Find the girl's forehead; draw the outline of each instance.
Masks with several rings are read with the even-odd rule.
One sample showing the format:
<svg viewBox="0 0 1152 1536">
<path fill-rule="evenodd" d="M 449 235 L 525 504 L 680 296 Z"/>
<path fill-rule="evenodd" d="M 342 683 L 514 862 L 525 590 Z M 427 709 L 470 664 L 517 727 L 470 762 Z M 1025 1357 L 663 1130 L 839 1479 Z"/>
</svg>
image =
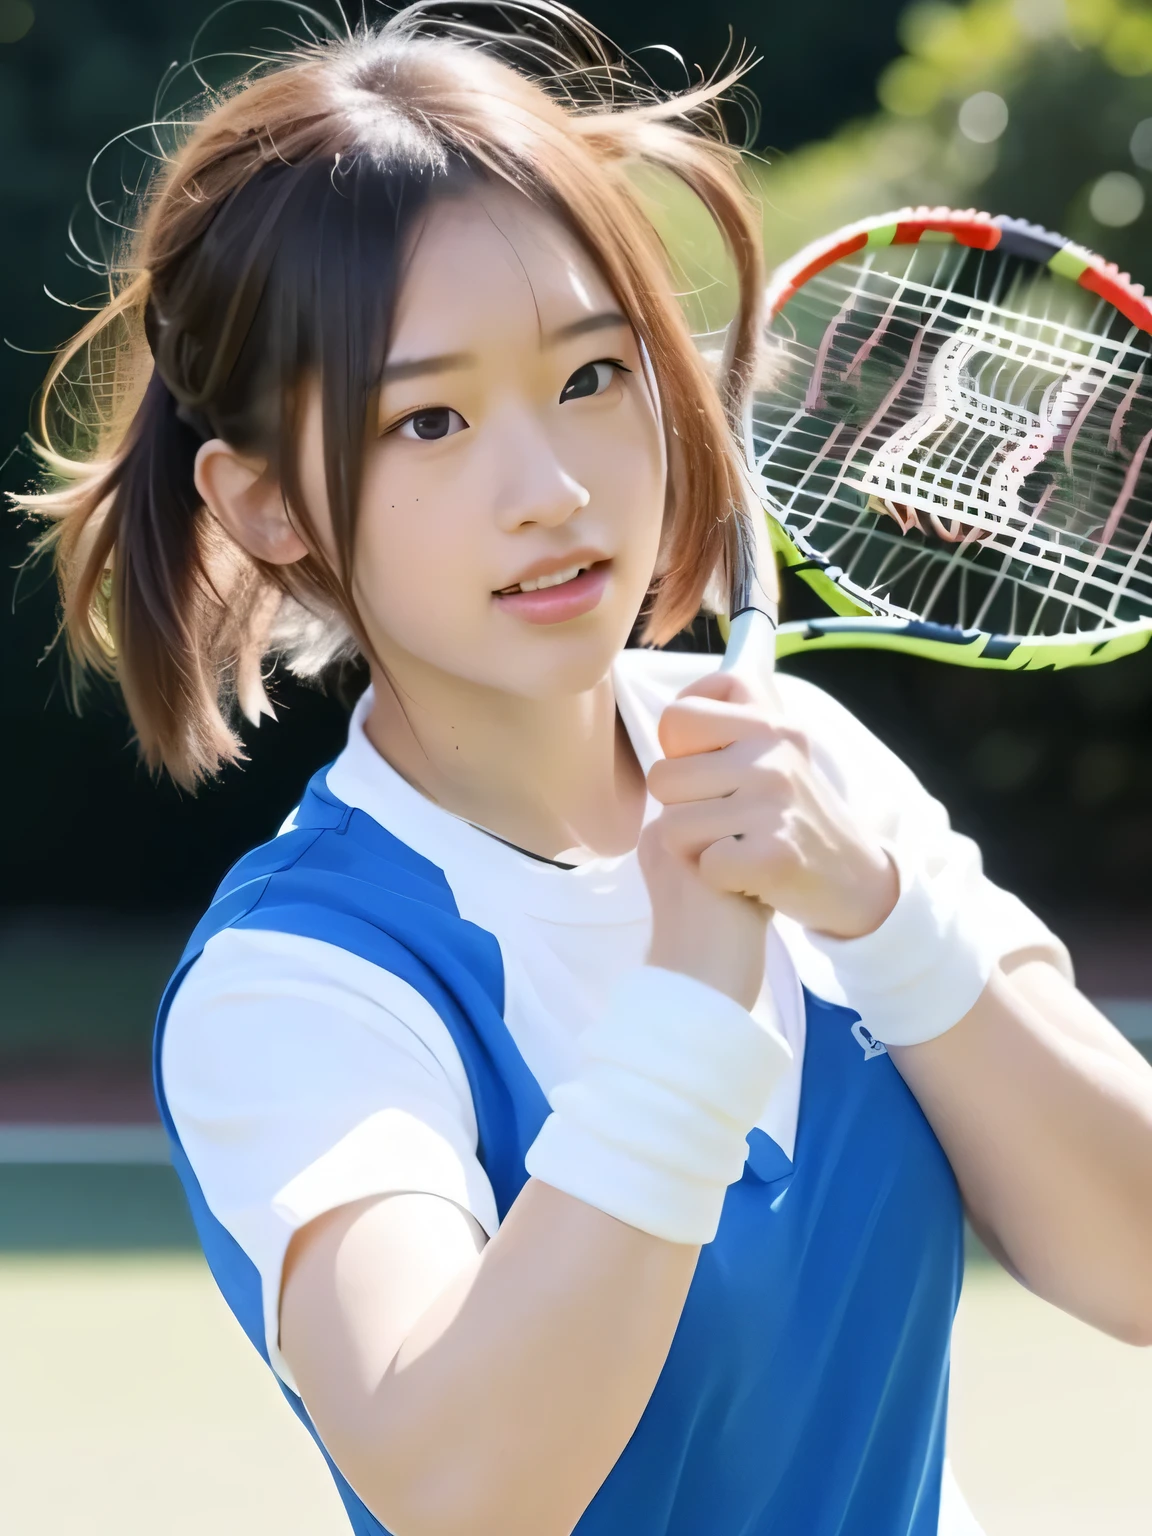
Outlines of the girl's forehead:
<svg viewBox="0 0 1152 1536">
<path fill-rule="evenodd" d="M 402 351 L 407 333 L 447 335 L 461 330 L 480 331 L 499 325 L 529 324 L 532 329 L 549 331 L 608 308 L 617 308 L 610 288 L 592 256 L 558 218 L 514 190 L 491 187 L 434 201 L 414 232 L 398 296 L 392 350 Z"/>
</svg>

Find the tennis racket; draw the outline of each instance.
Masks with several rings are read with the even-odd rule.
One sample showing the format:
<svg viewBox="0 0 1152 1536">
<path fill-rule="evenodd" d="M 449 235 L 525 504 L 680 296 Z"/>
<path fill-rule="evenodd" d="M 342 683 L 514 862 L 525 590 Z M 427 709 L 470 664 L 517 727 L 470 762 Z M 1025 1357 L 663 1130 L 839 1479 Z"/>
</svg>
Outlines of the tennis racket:
<svg viewBox="0 0 1152 1536">
<path fill-rule="evenodd" d="M 768 289 L 765 349 L 747 432 L 750 467 L 767 512 L 767 534 L 776 556 L 818 594 L 835 617 L 785 624 L 777 633 L 776 656 L 844 647 L 890 648 L 974 667 L 1028 668 L 1097 664 L 1137 651 L 1152 639 L 1152 308 L 1142 290 L 1100 257 L 1035 225 L 982 213 L 920 208 L 864 220 L 809 246 L 775 272 Z"/>
<path fill-rule="evenodd" d="M 774 548 L 768 523 L 749 508 L 738 510 L 736 552 L 729 578 L 728 612 L 724 626 L 726 644 L 719 670 L 736 674 L 753 687 L 769 688 L 776 658 L 779 653 L 777 586 Z M 751 441 L 746 430 L 745 442 Z"/>
</svg>

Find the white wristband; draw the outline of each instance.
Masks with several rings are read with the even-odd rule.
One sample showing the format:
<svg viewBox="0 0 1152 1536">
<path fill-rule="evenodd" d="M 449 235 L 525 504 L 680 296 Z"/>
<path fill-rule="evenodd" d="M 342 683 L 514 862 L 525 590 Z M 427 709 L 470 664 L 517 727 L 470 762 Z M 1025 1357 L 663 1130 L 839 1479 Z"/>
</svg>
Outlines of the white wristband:
<svg viewBox="0 0 1152 1536">
<path fill-rule="evenodd" d="M 932 879 L 889 847 L 899 877 L 900 895 L 889 916 L 877 930 L 858 939 L 842 940 L 809 931 L 808 941 L 829 959 L 848 1006 L 857 1012 L 872 1036 L 887 1045 L 912 1045 L 938 1037 L 959 1021 L 979 999 L 993 969 L 995 958 L 966 909 L 967 871 L 943 871 Z"/>
<path fill-rule="evenodd" d="M 790 1047 L 775 1030 L 757 1023 L 745 1009 L 714 989 L 685 976 L 652 966 L 625 973 L 613 988 L 604 1016 L 580 1038 L 585 1060 L 578 1077 L 558 1086 L 549 1097 L 553 1110 L 525 1158 L 529 1174 L 633 1226 L 670 1241 L 700 1245 L 714 1238 L 727 1186 L 740 1177 L 747 1155 L 747 1134 L 762 1113 L 773 1088 L 793 1058 Z"/>
</svg>

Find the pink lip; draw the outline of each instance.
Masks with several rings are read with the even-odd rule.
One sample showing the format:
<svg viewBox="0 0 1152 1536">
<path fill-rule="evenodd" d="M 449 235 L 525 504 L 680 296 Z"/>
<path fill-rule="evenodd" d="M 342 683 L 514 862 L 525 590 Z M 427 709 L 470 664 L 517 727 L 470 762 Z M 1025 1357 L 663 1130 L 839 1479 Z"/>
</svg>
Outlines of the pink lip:
<svg viewBox="0 0 1152 1536">
<path fill-rule="evenodd" d="M 592 611 L 601 600 L 610 572 L 610 562 L 604 560 L 564 584 L 529 592 L 517 592 L 494 595 L 494 602 L 527 623 L 542 625 L 563 623 Z"/>
</svg>

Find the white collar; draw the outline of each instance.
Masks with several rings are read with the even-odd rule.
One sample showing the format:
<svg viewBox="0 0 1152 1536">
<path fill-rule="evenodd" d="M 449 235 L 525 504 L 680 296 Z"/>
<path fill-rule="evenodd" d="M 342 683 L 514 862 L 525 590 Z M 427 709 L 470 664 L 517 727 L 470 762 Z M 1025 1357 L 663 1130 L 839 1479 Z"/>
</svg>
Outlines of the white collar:
<svg viewBox="0 0 1152 1536">
<path fill-rule="evenodd" d="M 601 922 L 632 921 L 649 916 L 650 906 L 635 850 L 610 858 L 592 858 L 570 870 L 527 854 L 440 807 L 407 782 L 372 745 L 364 727 L 375 698 L 370 687 L 357 703 L 350 720 L 347 745 L 327 772 L 327 788 L 338 800 L 364 813 L 439 868 L 458 866 L 463 857 L 493 882 L 493 895 L 515 884 L 515 899 L 535 915 L 563 922 Z M 664 700 L 645 697 L 646 690 L 634 687 L 627 664 L 614 669 L 617 705 L 645 773 L 659 754 L 655 723 Z M 660 807 L 650 799 L 646 815 L 655 814 Z"/>
</svg>

